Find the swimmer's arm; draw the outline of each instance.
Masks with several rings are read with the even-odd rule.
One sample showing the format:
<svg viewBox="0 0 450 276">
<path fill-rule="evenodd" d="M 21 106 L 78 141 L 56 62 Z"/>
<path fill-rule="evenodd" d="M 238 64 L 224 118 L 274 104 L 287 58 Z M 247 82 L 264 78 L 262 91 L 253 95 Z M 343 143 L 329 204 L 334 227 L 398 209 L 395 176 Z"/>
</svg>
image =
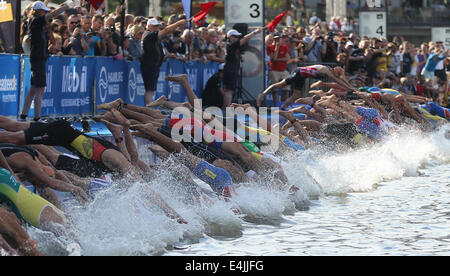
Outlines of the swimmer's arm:
<svg viewBox="0 0 450 276">
<path fill-rule="evenodd" d="M 15 178 L 19 183 L 21 183 L 19 178 L 16 176 L 14 172 L 9 165 L 6 159 L 1 151 L 0 152 L 0 166 L 8 170 Z"/>
</svg>

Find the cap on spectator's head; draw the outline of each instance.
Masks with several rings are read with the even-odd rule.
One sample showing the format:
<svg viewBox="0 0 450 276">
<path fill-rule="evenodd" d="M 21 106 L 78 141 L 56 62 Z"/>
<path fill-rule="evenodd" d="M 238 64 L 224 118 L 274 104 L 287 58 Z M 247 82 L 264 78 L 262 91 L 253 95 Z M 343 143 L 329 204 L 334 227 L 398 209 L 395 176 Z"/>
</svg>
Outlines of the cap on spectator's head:
<svg viewBox="0 0 450 276">
<path fill-rule="evenodd" d="M 241 36 L 242 34 L 237 31 L 238 30 L 233 29 L 229 31 L 228 30 L 227 37 L 236 36 Z"/>
<path fill-rule="evenodd" d="M 223 63 L 221 64 L 220 64 L 218 69 L 219 71 L 223 71 L 225 64 Z"/>
<path fill-rule="evenodd" d="M 354 44 L 350 41 L 348 41 L 345 46 L 345 47 L 352 46 L 353 48 Z"/>
<path fill-rule="evenodd" d="M 50 11 L 50 7 L 49 9 L 44 3 L 40 1 L 37 1 L 33 3 L 32 8 L 34 10 L 43 10 L 47 12 Z"/>
<path fill-rule="evenodd" d="M 156 18 L 152 18 L 147 21 L 147 26 L 160 26 L 161 24 Z"/>
</svg>

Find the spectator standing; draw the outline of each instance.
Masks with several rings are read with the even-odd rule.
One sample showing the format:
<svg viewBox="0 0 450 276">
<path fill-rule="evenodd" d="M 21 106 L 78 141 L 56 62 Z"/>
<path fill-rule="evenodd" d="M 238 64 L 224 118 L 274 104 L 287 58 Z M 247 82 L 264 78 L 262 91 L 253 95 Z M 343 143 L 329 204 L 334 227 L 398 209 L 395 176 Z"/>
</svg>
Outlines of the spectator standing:
<svg viewBox="0 0 450 276">
<path fill-rule="evenodd" d="M 271 84 L 277 83 L 282 80 L 288 77 L 289 73 L 287 70 L 287 63 L 291 58 L 290 54 L 290 50 L 288 46 L 289 40 L 289 36 L 286 34 L 280 34 L 274 36 L 275 44 L 269 46 L 267 50 L 270 57 L 270 69 L 269 78 Z M 281 96 L 281 101 L 286 101 L 289 95 L 290 87 L 287 86 L 283 88 Z M 272 94 L 275 107 L 278 107 L 279 102 L 278 99 L 278 91 L 273 91 Z"/>
<path fill-rule="evenodd" d="M 223 74 L 224 64 L 221 64 L 217 73 L 215 74 L 208 80 L 202 95 L 202 106 L 207 107 L 213 106 L 221 108 L 223 105 L 224 88 L 223 85 Z"/>
<path fill-rule="evenodd" d="M 408 75 L 411 71 L 411 67 L 413 63 L 413 61 L 412 57 L 410 53 L 410 46 L 408 42 L 404 42 L 402 46 L 403 46 L 402 58 L 403 60 L 403 69 L 401 73 L 404 75 Z"/>
<path fill-rule="evenodd" d="M 147 30 L 143 35 L 142 45 L 143 51 L 141 62 L 141 70 L 144 82 L 146 92 L 144 98 L 146 106 L 153 101 L 154 92 L 156 91 L 157 83 L 159 76 L 161 66 L 164 60 L 165 54 L 163 50 L 163 46 L 161 42 L 161 38 L 172 33 L 174 31 L 179 27 L 186 26 L 188 21 L 184 19 L 179 21 L 160 30 L 161 24 L 155 17 L 147 21 Z"/>
<path fill-rule="evenodd" d="M 130 55 L 133 59 L 140 59 L 142 56 L 142 37 L 144 33 L 145 29 L 138 24 L 131 27 L 130 32 L 131 37 L 129 41 L 129 46 L 128 51 Z"/>
<path fill-rule="evenodd" d="M 51 21 L 53 17 L 65 11 L 69 7 L 63 4 L 53 12 L 49 13 L 50 9 L 41 1 L 37 1 L 33 3 L 32 10 L 32 17 L 29 26 L 29 33 L 31 44 L 30 54 L 31 74 L 31 87 L 26 96 L 23 109 L 19 119 L 26 120 L 29 110 L 34 99 L 35 104 L 34 107 L 34 120 L 39 122 L 42 103 L 42 99 L 46 86 L 46 62 L 49 56 L 48 47 L 48 35 L 46 25 Z"/>
<path fill-rule="evenodd" d="M 428 48 L 428 44 L 426 43 L 422 43 L 421 46 L 420 50 L 417 56 L 418 58 L 418 66 L 417 74 L 419 77 L 425 65 L 429 55 Z"/>
<path fill-rule="evenodd" d="M 242 34 L 237 31 L 233 29 L 227 33 L 228 41 L 227 49 L 226 62 L 224 68 L 224 85 L 225 89 L 224 102 L 224 107 L 227 107 L 231 105 L 233 98 L 233 94 L 237 88 L 238 78 L 238 74 L 242 72 L 240 72 L 240 61 L 241 63 L 240 54 L 241 56 L 240 48 L 244 45 L 253 37 L 257 34 L 261 32 L 264 28 L 260 28 L 255 31 L 246 35 L 242 39 L 241 36 Z"/>
<path fill-rule="evenodd" d="M 312 29 L 312 34 L 311 36 L 307 36 L 303 39 L 307 44 L 305 51 L 305 55 L 307 56 L 308 62 L 316 63 L 317 62 L 321 62 L 321 57 L 323 40 L 321 28 L 316 27 Z"/>
</svg>

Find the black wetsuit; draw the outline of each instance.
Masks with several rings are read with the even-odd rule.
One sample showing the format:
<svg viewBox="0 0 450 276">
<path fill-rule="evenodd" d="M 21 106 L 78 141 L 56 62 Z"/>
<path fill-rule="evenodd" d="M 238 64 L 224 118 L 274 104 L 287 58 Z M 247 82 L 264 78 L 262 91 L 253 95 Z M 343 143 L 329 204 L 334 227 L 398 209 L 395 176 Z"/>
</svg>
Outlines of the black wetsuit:
<svg viewBox="0 0 450 276">
<path fill-rule="evenodd" d="M 211 147 L 205 144 L 200 142 L 196 142 L 192 140 L 191 142 L 181 142 L 182 145 L 192 154 L 202 159 L 211 164 L 215 162 L 215 161 L 219 159 L 231 161 L 232 163 L 236 162 L 224 152 Z M 163 126 L 157 130 L 169 138 L 172 138 L 171 131 L 172 131 L 171 127 Z"/>
<path fill-rule="evenodd" d="M 29 154 L 35 161 L 38 156 L 38 154 L 36 150 L 30 147 L 17 145 L 14 144 L 0 143 L 0 150 L 6 158 L 7 158 L 13 155 L 14 154 L 22 152 Z"/>
</svg>

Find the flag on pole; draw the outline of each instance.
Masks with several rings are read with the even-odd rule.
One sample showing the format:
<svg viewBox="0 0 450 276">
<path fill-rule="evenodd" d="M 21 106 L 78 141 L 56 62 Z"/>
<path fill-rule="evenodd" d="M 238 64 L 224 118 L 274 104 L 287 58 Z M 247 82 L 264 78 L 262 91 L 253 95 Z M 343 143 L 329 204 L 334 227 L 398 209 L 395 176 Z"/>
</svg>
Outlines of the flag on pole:
<svg viewBox="0 0 450 276">
<path fill-rule="evenodd" d="M 192 0 L 182 0 L 182 2 L 185 14 L 187 19 L 189 19 L 191 16 L 191 6 Z"/>
<path fill-rule="evenodd" d="M 98 10 L 104 1 L 105 0 L 89 0 L 90 4 L 94 7 L 94 9 Z"/>
<path fill-rule="evenodd" d="M 281 21 L 283 18 L 287 13 L 287 11 L 283 12 L 285 13 L 280 14 L 277 16 L 275 18 L 272 22 L 267 25 L 267 28 L 272 32 L 274 31 L 277 26 Z"/>
<path fill-rule="evenodd" d="M 201 26 L 200 21 L 204 19 L 206 16 L 217 3 L 218 2 L 211 2 L 209 3 L 201 4 L 201 11 L 195 15 L 194 16 L 194 21 L 196 22 L 197 26 Z"/>
</svg>

